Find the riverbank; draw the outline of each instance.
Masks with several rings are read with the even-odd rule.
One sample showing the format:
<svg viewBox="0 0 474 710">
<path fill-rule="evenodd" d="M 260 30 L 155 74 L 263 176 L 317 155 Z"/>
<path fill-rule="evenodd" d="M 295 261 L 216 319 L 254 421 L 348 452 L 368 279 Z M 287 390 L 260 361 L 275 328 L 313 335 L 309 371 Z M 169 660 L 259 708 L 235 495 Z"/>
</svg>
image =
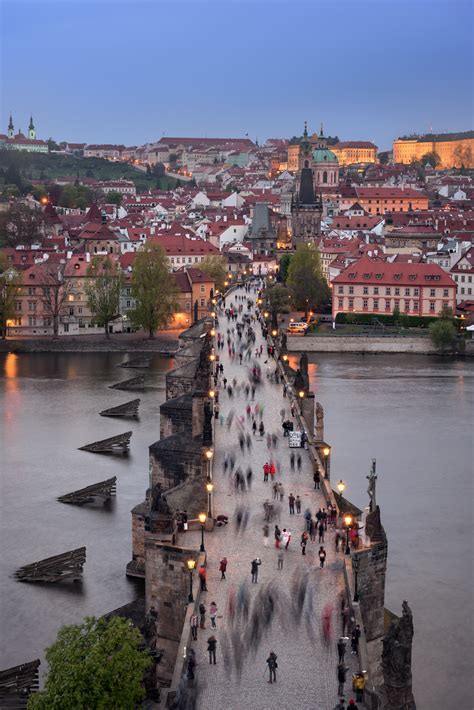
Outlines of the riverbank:
<svg viewBox="0 0 474 710">
<path fill-rule="evenodd" d="M 297 335 L 287 337 L 287 348 L 289 352 L 328 353 L 381 353 L 392 354 L 408 353 L 426 355 L 435 355 L 439 353 L 428 337 L 388 337 L 360 336 L 322 336 L 314 335 L 302 336 Z M 474 341 L 466 341 L 466 347 L 464 355 L 474 357 Z"/>
<path fill-rule="evenodd" d="M 0 352 L 26 353 L 67 352 L 150 352 L 165 354 L 172 353 L 178 348 L 178 338 L 181 331 L 171 330 L 172 331 L 160 332 L 155 338 L 150 339 L 143 334 L 132 333 L 114 334 L 108 339 L 103 335 L 77 336 L 64 336 L 54 339 L 50 337 L 38 338 L 19 338 L 0 340 Z"/>
</svg>

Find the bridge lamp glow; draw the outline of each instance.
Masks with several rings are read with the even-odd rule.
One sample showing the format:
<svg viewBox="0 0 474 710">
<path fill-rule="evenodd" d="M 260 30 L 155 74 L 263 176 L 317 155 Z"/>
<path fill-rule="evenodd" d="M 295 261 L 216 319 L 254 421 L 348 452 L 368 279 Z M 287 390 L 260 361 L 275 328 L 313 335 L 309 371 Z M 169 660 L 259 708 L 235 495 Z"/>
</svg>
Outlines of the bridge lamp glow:
<svg viewBox="0 0 474 710">
<path fill-rule="evenodd" d="M 337 489 L 341 497 L 346 487 L 345 483 L 341 480 L 337 483 Z"/>
<path fill-rule="evenodd" d="M 216 398 L 215 397 L 215 391 L 211 389 L 210 391 L 209 389 L 208 395 L 210 399 Z"/>
<path fill-rule="evenodd" d="M 205 524 L 207 517 L 206 513 L 200 513 L 198 516 L 199 521 L 202 526 Z"/>
<path fill-rule="evenodd" d="M 206 459 L 210 461 L 213 457 L 213 451 L 212 449 L 208 449 L 205 451 L 205 455 Z"/>
<path fill-rule="evenodd" d="M 213 490 L 214 486 L 215 485 L 211 482 L 208 482 L 206 485 L 206 489 L 208 494 L 211 494 Z"/>
</svg>

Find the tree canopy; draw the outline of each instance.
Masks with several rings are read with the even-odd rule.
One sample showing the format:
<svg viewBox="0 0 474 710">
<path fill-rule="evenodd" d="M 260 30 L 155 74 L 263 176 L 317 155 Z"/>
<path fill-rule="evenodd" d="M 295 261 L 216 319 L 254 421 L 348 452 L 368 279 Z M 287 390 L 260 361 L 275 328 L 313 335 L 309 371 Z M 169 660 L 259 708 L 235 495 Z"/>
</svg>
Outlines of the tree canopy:
<svg viewBox="0 0 474 710">
<path fill-rule="evenodd" d="M 268 302 L 268 305 L 271 312 L 276 314 L 289 312 L 289 300 L 290 294 L 288 289 L 286 286 L 277 283 L 265 290 L 265 296 Z"/>
<path fill-rule="evenodd" d="M 15 317 L 15 312 L 17 293 L 21 283 L 21 279 L 19 275 L 8 263 L 6 256 L 0 252 L 0 337 L 5 338 L 7 334 L 7 322 Z"/>
<path fill-rule="evenodd" d="M 143 639 L 139 631 L 126 618 L 114 617 L 108 620 L 89 617 L 81 624 L 64 626 L 59 630 L 57 640 L 45 651 L 49 668 L 44 691 L 30 696 L 28 703 L 28 710 L 61 710 L 76 708 L 100 710 L 133 710 L 144 695 L 142 680 L 145 672 L 152 662 L 147 652 L 141 649 Z"/>
<path fill-rule="evenodd" d="M 115 191 L 111 191 L 109 192 L 108 192 L 105 199 L 107 204 L 112 204 L 119 205 L 121 204 L 123 199 L 123 195 L 119 192 Z"/>
<path fill-rule="evenodd" d="M 29 246 L 41 238 L 41 232 L 44 219 L 41 210 L 32 209 L 26 205 L 19 203 L 14 203 L 9 209 L 0 212 L 0 246 L 8 246 L 15 247 L 19 245 Z"/>
<path fill-rule="evenodd" d="M 135 309 L 130 313 L 134 323 L 148 331 L 149 337 L 153 338 L 157 329 L 166 325 L 170 317 L 177 308 L 178 300 L 178 291 L 173 277 L 169 271 L 168 263 L 165 251 L 160 245 L 146 243 L 142 251 L 138 252 L 134 262 L 132 276 L 132 293 L 136 303 Z"/>
<path fill-rule="evenodd" d="M 222 256 L 206 256 L 199 264 L 199 268 L 206 274 L 214 279 L 215 287 L 218 290 L 222 292 L 224 288 L 224 281 L 226 280 L 227 272 L 227 267 L 225 258 Z"/>
<path fill-rule="evenodd" d="M 330 290 L 322 273 L 319 252 L 315 246 L 310 246 L 306 243 L 300 243 L 292 257 L 288 270 L 287 285 L 294 305 L 298 309 L 304 309 L 306 316 L 310 308 L 316 309 L 326 305 L 330 299 Z"/>
<path fill-rule="evenodd" d="M 87 270 L 87 274 L 88 278 L 86 284 L 85 289 L 88 300 L 88 305 L 93 315 L 99 324 L 104 327 L 107 339 L 110 337 L 109 328 L 109 323 L 119 314 L 120 294 L 123 283 L 123 276 L 119 265 L 109 257 L 103 258 L 95 257 L 92 261 Z"/>
</svg>

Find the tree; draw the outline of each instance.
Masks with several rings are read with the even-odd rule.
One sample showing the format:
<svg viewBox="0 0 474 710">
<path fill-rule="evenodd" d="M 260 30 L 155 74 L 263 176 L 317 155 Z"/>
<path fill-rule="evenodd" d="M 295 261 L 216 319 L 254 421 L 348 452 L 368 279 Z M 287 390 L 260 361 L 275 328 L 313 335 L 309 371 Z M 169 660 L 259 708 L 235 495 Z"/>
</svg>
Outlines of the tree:
<svg viewBox="0 0 474 710">
<path fill-rule="evenodd" d="M 221 256 L 207 256 L 200 262 L 199 267 L 206 274 L 213 278 L 216 289 L 222 292 L 224 289 L 224 284 L 227 274 L 227 267 L 225 258 Z"/>
<path fill-rule="evenodd" d="M 322 273 L 319 252 L 317 248 L 304 243 L 298 245 L 296 252 L 292 256 L 288 271 L 287 284 L 291 296 L 295 304 L 298 309 L 304 309 L 306 318 L 310 308 L 315 309 L 326 305 L 330 299 L 330 290 Z"/>
<path fill-rule="evenodd" d="M 0 212 L 0 246 L 10 246 L 15 247 L 21 245 L 30 247 L 33 242 L 40 241 L 43 222 L 43 216 L 41 211 L 34 209 L 22 204 L 17 203 L 5 211 Z"/>
<path fill-rule="evenodd" d="M 424 166 L 428 163 L 434 168 L 441 164 L 441 160 L 439 154 L 435 151 L 431 151 L 424 154 L 421 159 L 421 165 Z"/>
<path fill-rule="evenodd" d="M 54 151 L 58 151 L 61 149 L 59 145 L 50 137 L 47 141 L 48 148 L 48 152 Z"/>
<path fill-rule="evenodd" d="M 8 326 L 7 325 L 9 320 L 14 318 L 15 312 L 16 301 L 18 290 L 21 284 L 21 280 L 17 272 L 8 264 L 8 260 L 4 254 L 0 253 L 0 334 L 2 339 L 6 338 Z"/>
<path fill-rule="evenodd" d="M 289 289 L 285 286 L 280 284 L 276 284 L 266 289 L 265 296 L 269 304 L 269 309 L 271 310 L 272 314 L 285 313 L 289 312 Z"/>
<path fill-rule="evenodd" d="M 442 317 L 435 322 L 430 324 L 429 331 L 431 339 L 435 347 L 443 352 L 447 350 L 451 351 L 455 349 L 457 333 L 452 320 Z"/>
<path fill-rule="evenodd" d="M 132 278 L 132 294 L 137 304 L 131 315 L 133 323 L 147 330 L 152 339 L 156 330 L 166 325 L 170 317 L 177 307 L 178 303 L 178 293 L 175 281 L 169 271 L 167 256 L 163 248 L 157 244 L 150 244 L 146 243 L 142 251 L 137 252 L 133 267 Z"/>
<path fill-rule="evenodd" d="M 286 283 L 288 275 L 288 271 L 292 256 L 291 254 L 283 254 L 280 259 L 279 263 L 278 280 L 282 282 L 282 283 Z"/>
<path fill-rule="evenodd" d="M 111 204 L 120 205 L 122 201 L 123 197 L 124 196 L 120 193 L 116 191 L 111 191 L 107 193 L 106 198 L 106 202 L 107 204 Z"/>
<path fill-rule="evenodd" d="M 164 176 L 166 172 L 164 164 L 160 162 L 157 162 L 153 167 L 151 170 L 151 174 L 156 178 L 160 178 Z"/>
<path fill-rule="evenodd" d="M 68 708 L 79 708 L 99 710 L 133 710 L 145 694 L 142 682 L 145 671 L 151 666 L 152 661 L 146 650 L 142 650 L 143 639 L 139 631 L 126 618 L 114 617 L 108 620 L 89 617 L 81 624 L 63 626 L 59 631 L 56 641 L 45 651 L 49 668 L 44 691 L 31 695 L 28 701 L 28 710 L 57 710 Z"/>
<path fill-rule="evenodd" d="M 399 323 L 400 319 L 400 310 L 398 305 L 396 305 L 393 310 L 392 314 L 393 320 L 394 325 L 397 325 Z"/>
<path fill-rule="evenodd" d="M 87 279 L 85 290 L 88 300 L 88 305 L 90 309 L 100 326 L 104 327 L 107 339 L 110 339 L 109 324 L 119 313 L 120 295 L 123 282 L 123 275 L 119 265 L 109 257 L 103 258 L 95 257 L 87 269 Z"/>
<path fill-rule="evenodd" d="M 71 293 L 72 289 L 71 283 L 66 279 L 65 273 L 66 263 L 52 264 L 46 263 L 40 267 L 40 281 L 42 288 L 42 296 L 41 300 L 44 311 L 51 317 L 53 325 L 53 336 L 57 338 L 59 329 L 59 323 L 61 316 L 65 314 L 67 307 L 68 298 Z"/>
</svg>

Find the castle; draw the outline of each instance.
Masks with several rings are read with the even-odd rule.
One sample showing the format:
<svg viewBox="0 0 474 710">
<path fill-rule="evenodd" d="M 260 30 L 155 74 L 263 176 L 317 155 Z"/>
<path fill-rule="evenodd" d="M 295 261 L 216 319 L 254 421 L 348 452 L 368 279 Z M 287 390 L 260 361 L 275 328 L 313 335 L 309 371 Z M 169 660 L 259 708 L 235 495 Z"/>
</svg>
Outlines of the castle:
<svg viewBox="0 0 474 710">
<path fill-rule="evenodd" d="M 36 130 L 34 125 L 32 116 L 31 115 L 28 130 L 28 136 L 25 136 L 20 129 L 16 135 L 11 113 L 7 130 L 7 134 L 0 134 L 0 147 L 9 150 L 16 150 L 40 153 L 48 153 L 48 144 L 44 141 L 36 138 Z"/>
</svg>

